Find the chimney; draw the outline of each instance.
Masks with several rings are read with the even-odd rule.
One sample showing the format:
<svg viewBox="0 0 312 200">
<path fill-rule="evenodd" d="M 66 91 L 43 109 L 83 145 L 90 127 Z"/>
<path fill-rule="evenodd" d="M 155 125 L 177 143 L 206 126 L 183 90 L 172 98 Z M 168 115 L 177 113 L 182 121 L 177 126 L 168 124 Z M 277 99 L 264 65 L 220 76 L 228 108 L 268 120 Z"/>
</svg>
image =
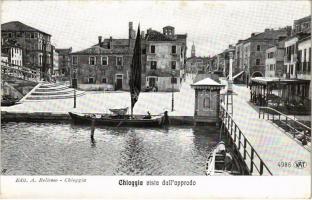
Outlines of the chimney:
<svg viewBox="0 0 312 200">
<path fill-rule="evenodd" d="M 270 31 L 270 30 L 271 29 L 267 28 L 263 31 L 267 32 Z"/>
<path fill-rule="evenodd" d="M 98 42 L 99 46 L 102 46 L 102 43 L 101 45 L 102 41 L 102 36 L 98 36 Z"/>
<path fill-rule="evenodd" d="M 133 22 L 129 22 L 129 36 L 128 34 L 129 39 L 134 39 L 132 38 L 133 26 Z"/>
<path fill-rule="evenodd" d="M 108 48 L 111 49 L 113 48 L 113 43 L 112 45 L 113 39 L 111 35 L 109 39 L 109 44 Z"/>
</svg>

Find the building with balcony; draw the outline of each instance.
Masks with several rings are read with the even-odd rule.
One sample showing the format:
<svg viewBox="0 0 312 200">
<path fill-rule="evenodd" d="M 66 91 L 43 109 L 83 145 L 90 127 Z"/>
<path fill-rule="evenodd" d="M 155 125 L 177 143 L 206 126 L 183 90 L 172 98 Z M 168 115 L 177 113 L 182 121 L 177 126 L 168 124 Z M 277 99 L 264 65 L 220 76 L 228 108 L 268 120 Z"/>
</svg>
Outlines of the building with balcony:
<svg viewBox="0 0 312 200">
<path fill-rule="evenodd" d="M 179 91 L 184 73 L 185 64 L 186 58 L 186 42 L 187 34 L 175 34 L 175 28 L 171 26 L 167 26 L 163 28 L 163 33 L 150 29 L 148 29 L 145 37 L 146 53 L 146 65 L 145 69 L 146 85 L 148 87 L 154 87 L 158 89 L 158 91 L 171 91 L 173 87 L 174 91 Z"/>
<path fill-rule="evenodd" d="M 51 53 L 52 55 L 51 40 L 51 35 L 40 30 L 27 25 L 22 23 L 18 21 L 11 21 L 13 22 L 8 22 L 1 25 L 1 36 L 4 41 L 9 40 L 14 41 L 21 46 L 23 56 L 22 63 L 24 66 L 33 69 L 40 69 L 42 76 L 49 76 L 48 72 L 52 69 L 52 58 Z"/>
<path fill-rule="evenodd" d="M 297 78 L 303 80 L 307 80 L 311 83 L 309 85 L 303 86 L 302 87 L 302 88 L 298 90 L 303 92 L 300 94 L 304 97 L 309 99 L 310 101 L 311 99 L 311 87 L 312 89 L 311 82 L 311 35 L 308 36 L 298 41 L 298 61 L 299 59 L 298 65 Z"/>
</svg>

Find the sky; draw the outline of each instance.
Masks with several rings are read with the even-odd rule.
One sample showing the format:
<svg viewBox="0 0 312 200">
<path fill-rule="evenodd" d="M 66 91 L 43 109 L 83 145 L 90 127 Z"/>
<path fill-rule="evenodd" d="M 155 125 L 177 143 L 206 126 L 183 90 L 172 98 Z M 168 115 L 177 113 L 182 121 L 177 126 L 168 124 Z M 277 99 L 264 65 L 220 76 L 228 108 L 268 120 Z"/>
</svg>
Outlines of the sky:
<svg viewBox="0 0 312 200">
<path fill-rule="evenodd" d="M 136 28 L 139 22 L 142 30 L 146 31 L 149 27 L 162 32 L 162 27 L 170 25 L 175 27 L 175 32 L 179 34 L 187 33 L 187 42 L 188 50 L 187 55 L 190 56 L 191 51 L 191 47 L 194 41 L 196 49 L 196 56 L 212 56 L 221 52 L 227 48 L 229 44 L 234 44 L 240 39 L 245 39 L 249 37 L 252 32 L 262 32 L 266 28 L 276 28 L 288 26 L 292 26 L 294 20 L 310 15 L 311 7 L 310 1 L 197 1 L 193 2 L 187 1 L 80 1 L 2 1 L 1 6 L 1 23 L 12 21 L 19 21 L 48 33 L 52 35 L 52 43 L 58 48 L 67 48 L 72 47 L 74 51 L 85 49 L 96 43 L 100 34 L 104 39 L 111 36 L 114 38 L 128 38 L 128 24 L 131 20 Z"/>
</svg>

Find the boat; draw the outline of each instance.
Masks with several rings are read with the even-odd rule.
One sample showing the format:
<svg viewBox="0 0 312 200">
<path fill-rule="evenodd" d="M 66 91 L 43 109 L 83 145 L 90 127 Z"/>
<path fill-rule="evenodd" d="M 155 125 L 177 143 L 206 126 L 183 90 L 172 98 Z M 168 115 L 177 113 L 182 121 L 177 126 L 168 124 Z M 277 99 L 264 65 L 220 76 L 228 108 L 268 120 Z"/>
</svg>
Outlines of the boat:
<svg viewBox="0 0 312 200">
<path fill-rule="evenodd" d="M 85 124 L 91 124 L 94 120 L 94 124 L 98 125 L 113 126 L 117 127 L 122 126 L 150 127 L 159 127 L 165 124 L 168 124 L 168 116 L 166 110 L 163 115 L 155 115 L 153 116 L 149 114 L 145 116 L 133 114 L 133 108 L 135 104 L 138 100 L 141 89 L 141 73 L 142 69 L 141 62 L 141 45 L 140 26 L 139 24 L 137 33 L 132 61 L 130 68 L 130 77 L 129 84 L 130 88 L 131 104 L 131 114 L 127 116 L 128 107 L 124 108 L 113 109 L 109 109 L 113 114 L 98 113 L 100 114 L 84 113 L 78 113 L 68 112 L 74 123 Z"/>
<path fill-rule="evenodd" d="M 91 125 L 91 123 L 94 119 L 95 125 L 97 125 L 119 127 L 125 127 L 123 126 L 130 127 L 162 127 L 165 123 L 165 115 L 159 115 L 151 116 L 151 118 L 146 120 L 145 116 L 139 115 L 119 115 L 103 114 L 83 113 L 79 113 L 69 112 L 69 114 L 72 120 L 75 124 L 86 124 Z"/>
<path fill-rule="evenodd" d="M 118 115 L 125 115 L 127 113 L 128 109 L 128 107 L 124 108 L 116 109 L 109 109 L 113 114 Z"/>
<path fill-rule="evenodd" d="M 1 100 L 1 106 L 10 106 L 15 105 L 20 103 L 15 99 L 6 97 L 5 97 Z"/>
<path fill-rule="evenodd" d="M 206 164 L 206 175 L 211 176 L 226 176 L 241 175 L 242 173 L 240 165 L 237 158 L 234 153 L 229 149 L 231 148 L 226 148 L 226 147 L 223 141 L 222 141 L 217 144 L 217 145 L 208 155 L 207 161 Z"/>
</svg>

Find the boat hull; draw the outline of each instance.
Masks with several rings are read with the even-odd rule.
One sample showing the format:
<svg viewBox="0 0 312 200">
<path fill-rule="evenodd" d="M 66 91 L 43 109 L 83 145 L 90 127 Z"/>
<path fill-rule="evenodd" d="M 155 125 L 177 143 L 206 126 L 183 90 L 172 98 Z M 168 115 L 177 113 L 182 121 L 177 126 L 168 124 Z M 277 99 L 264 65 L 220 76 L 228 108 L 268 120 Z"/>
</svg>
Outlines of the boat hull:
<svg viewBox="0 0 312 200">
<path fill-rule="evenodd" d="M 164 117 L 162 116 L 154 117 L 151 119 L 145 119 L 141 116 L 136 115 L 135 114 L 134 119 L 130 119 L 130 116 L 126 115 L 122 117 L 120 117 L 112 116 L 108 115 L 104 117 L 96 117 L 89 114 L 78 114 L 70 112 L 69 113 L 69 114 L 72 120 L 75 124 L 84 124 L 91 125 L 91 123 L 94 119 L 95 125 L 109 126 L 116 127 L 159 127 L 163 126 L 164 122 Z"/>
</svg>

